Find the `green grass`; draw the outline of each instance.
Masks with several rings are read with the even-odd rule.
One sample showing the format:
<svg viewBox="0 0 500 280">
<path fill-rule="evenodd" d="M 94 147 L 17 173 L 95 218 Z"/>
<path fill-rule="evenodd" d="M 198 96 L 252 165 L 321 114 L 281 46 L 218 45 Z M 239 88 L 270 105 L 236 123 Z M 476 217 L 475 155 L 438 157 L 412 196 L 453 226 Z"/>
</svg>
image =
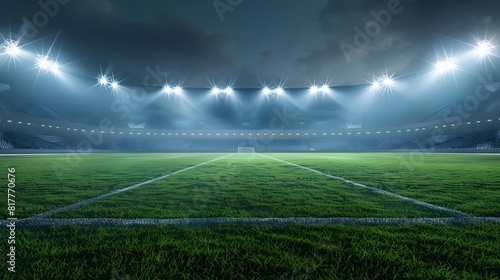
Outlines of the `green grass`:
<svg viewBox="0 0 500 280">
<path fill-rule="evenodd" d="M 59 214 L 57 218 L 95 217 L 130 218 L 234 217 L 440 217 L 440 213 L 406 201 L 347 184 L 295 167 L 268 159 L 259 155 L 234 155 L 189 171 L 88 205 L 80 208 Z"/>
<path fill-rule="evenodd" d="M 500 279 L 500 226 L 487 224 L 468 224 L 463 226 L 440 225 L 356 226 L 329 225 L 316 226 L 294 225 L 278 227 L 243 225 L 226 225 L 215 227 L 195 227 L 169 226 L 118 228 L 57 227 L 34 230 L 18 229 L 17 271 L 14 277 L 7 279 L 257 279 Z M 1 269 L 5 272 L 6 262 L 2 261 Z"/>
<path fill-rule="evenodd" d="M 8 168 L 16 167 L 16 214 L 18 218 L 26 218 L 49 210 L 58 208 L 101 195 L 106 193 L 167 174 L 191 166 L 223 156 L 222 154 L 83 154 L 79 155 L 59 154 L 61 155 L 39 156 L 5 157 L 0 158 L 0 168 L 3 172 L 0 178 L 6 178 Z M 7 214 L 3 212 L 0 216 L 5 219 Z M 0 204 L 3 208 L 6 201 L 2 200 Z"/>
<path fill-rule="evenodd" d="M 26 228 L 16 228 L 16 275 L 7 274 L 7 245 L 4 241 L 4 258 L 0 266 L 5 279 L 500 279 L 500 224 L 471 223 L 460 225 L 306 225 L 266 226 L 230 224 L 210 227 L 160 226 L 110 227 L 93 228 L 81 226 Z M 61 214 L 56 217 L 110 217 L 133 218 L 204 217 L 224 216 L 237 217 L 277 217 L 296 216 L 319 217 L 437 217 L 441 215 L 419 206 L 334 180 L 311 172 L 257 155 L 242 154 L 229 157 Z M 417 162 L 407 161 L 412 154 L 382 153 L 364 154 L 268 154 L 274 157 L 430 203 L 476 215 L 500 217 L 500 157 L 483 155 L 426 155 Z M 84 155 L 74 158 L 63 155 L 0 158 L 1 179 L 6 181 L 7 168 L 16 167 L 16 216 L 22 218 L 65 206 L 223 156 L 223 154 L 104 154 Z M 0 232 L 5 241 L 9 233 L 3 227 Z M 5 199 L 0 202 L 0 208 L 6 209 Z"/>
<path fill-rule="evenodd" d="M 341 153 L 339 154 L 270 154 L 270 156 L 354 181 L 436 205 L 460 211 L 477 216 L 500 217 L 500 155 L 440 154 L 383 153 Z"/>
</svg>

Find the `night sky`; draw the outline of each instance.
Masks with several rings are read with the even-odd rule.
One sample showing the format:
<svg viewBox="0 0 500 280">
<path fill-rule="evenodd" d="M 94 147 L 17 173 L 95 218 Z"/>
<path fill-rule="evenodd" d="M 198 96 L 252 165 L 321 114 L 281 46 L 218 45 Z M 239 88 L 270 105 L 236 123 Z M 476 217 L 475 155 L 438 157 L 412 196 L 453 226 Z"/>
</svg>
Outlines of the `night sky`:
<svg viewBox="0 0 500 280">
<path fill-rule="evenodd" d="M 45 18 L 41 16 L 42 6 L 36 1 L 5 0 L 0 5 L 0 32 L 5 37 L 15 37 L 26 30 L 21 43 L 41 53 L 49 52 L 90 78 L 102 72 L 112 72 L 126 84 L 134 85 L 143 84 L 147 75 L 156 68 L 160 77 L 176 83 L 180 81 L 184 87 L 210 87 L 210 83 L 231 84 L 235 87 L 260 87 L 264 84 L 282 84 L 286 87 L 306 87 L 313 83 L 328 82 L 333 85 L 348 85 L 365 83 L 381 73 L 393 74 L 397 77 L 421 71 L 431 67 L 438 57 L 456 53 L 482 39 L 493 39 L 492 43 L 497 45 L 500 22 L 500 1 L 488 0 L 473 1 L 469 0 L 426 1 L 394 0 L 330 0 L 299 1 L 289 0 L 204 0 L 176 1 L 154 0 L 143 1 L 123 0 L 59 0 L 60 4 L 47 6 L 53 14 Z M 370 41 L 356 40 L 357 30 L 362 30 Z M 147 83 L 161 85 L 159 79 L 149 79 Z M 59 3 L 54 0 L 40 0 L 41 3 Z M 372 36 L 366 35 L 367 26 Z"/>
</svg>

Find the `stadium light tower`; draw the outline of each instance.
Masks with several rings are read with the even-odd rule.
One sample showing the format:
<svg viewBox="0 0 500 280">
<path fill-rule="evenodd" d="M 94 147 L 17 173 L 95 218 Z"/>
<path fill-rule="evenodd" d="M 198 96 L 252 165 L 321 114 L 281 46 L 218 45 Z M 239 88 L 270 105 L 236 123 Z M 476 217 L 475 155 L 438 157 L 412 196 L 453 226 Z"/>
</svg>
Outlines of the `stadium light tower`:
<svg viewBox="0 0 500 280">
<path fill-rule="evenodd" d="M 493 45 L 488 41 L 478 41 L 475 50 L 476 55 L 482 58 L 483 58 L 491 54 L 492 50 L 494 49 Z"/>
<path fill-rule="evenodd" d="M 452 57 L 453 58 L 448 58 L 444 60 L 437 61 L 436 65 L 435 63 L 436 70 L 440 73 L 452 72 L 453 71 L 457 68 L 457 62 L 456 58 Z"/>
</svg>

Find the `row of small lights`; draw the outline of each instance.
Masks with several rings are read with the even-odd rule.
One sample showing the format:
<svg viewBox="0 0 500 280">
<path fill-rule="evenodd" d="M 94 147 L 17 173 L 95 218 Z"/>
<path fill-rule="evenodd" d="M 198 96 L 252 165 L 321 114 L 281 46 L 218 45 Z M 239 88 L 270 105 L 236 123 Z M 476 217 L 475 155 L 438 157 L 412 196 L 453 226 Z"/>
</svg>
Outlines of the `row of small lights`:
<svg viewBox="0 0 500 280">
<path fill-rule="evenodd" d="M 41 70 L 57 75 L 60 71 L 58 62 L 50 59 L 46 56 L 38 56 L 36 63 Z M 458 65 L 458 60 L 454 57 L 450 57 L 443 60 L 440 60 L 434 65 L 438 73 L 443 73 L 450 72 L 456 69 Z M 12 57 L 17 57 L 21 52 L 19 42 L 11 39 L 6 39 L 2 45 L 0 46 L 3 54 L 6 54 Z M 395 85 L 395 80 L 390 76 L 386 74 L 373 80 L 371 84 L 373 89 L 378 89 L 389 88 Z M 476 43 L 475 53 L 478 57 L 483 58 L 491 54 L 495 47 L 488 41 L 480 41 Z M 120 87 L 119 82 L 112 77 L 101 74 L 97 79 L 98 84 L 116 91 Z M 183 91 L 182 87 L 178 85 L 174 86 L 166 84 L 163 88 L 163 92 L 167 94 L 173 94 L 177 95 L 182 93 Z M 326 83 L 321 86 L 313 85 L 309 88 L 309 92 L 313 94 L 329 92 L 330 88 Z M 230 87 L 221 88 L 216 86 L 212 88 L 211 92 L 215 95 L 225 94 L 229 96 L 234 90 Z M 274 94 L 279 95 L 283 93 L 284 91 L 282 87 L 270 88 L 266 86 L 261 90 L 264 94 L 269 95 Z"/>
<path fill-rule="evenodd" d="M 173 136 L 171 135 L 180 136 L 187 136 L 189 133 L 154 133 L 148 132 L 144 135 L 152 135 Z M 66 129 L 62 127 L 49 125 L 40 124 L 41 127 L 45 127 L 58 129 Z M 421 128 L 406 129 L 406 132 L 425 130 L 427 130 L 426 126 Z M 437 125 L 433 127 L 428 127 L 429 129 L 433 129 L 445 128 L 449 126 L 445 124 L 446 125 Z M 69 128 L 65 128 L 69 131 L 77 131 L 86 132 L 87 130 L 83 129 Z M 308 135 L 316 136 L 319 134 L 315 132 L 310 133 L 306 132 L 303 136 L 310 136 Z M 129 135 L 141 135 L 144 133 L 138 132 L 128 132 Z M 253 136 L 253 133 L 240 133 L 240 136 Z M 212 134 L 220 137 L 221 133 L 206 133 L 207 136 L 212 136 Z M 288 137 L 289 136 L 295 135 L 300 137 L 301 133 L 287 133 Z M 345 134 L 341 132 L 339 133 L 330 133 L 330 135 L 334 136 L 336 135 L 341 136 Z M 203 136 L 205 135 L 202 133 L 190 133 L 191 137 L 196 135 Z M 396 133 L 400 133 L 405 131 L 403 128 L 399 130 L 395 130 Z M 33 124 L 28 121 L 25 125 L 32 126 Z M 483 122 L 479 120 L 475 121 L 476 124 L 480 124 Z M 454 127 L 461 124 L 451 124 L 450 127 Z M 373 134 L 382 134 L 382 131 L 377 131 Z M 318 133 L 324 136 L 328 136 L 328 133 Z M 386 131 L 387 135 L 388 134 L 392 133 L 391 129 Z M 467 126 L 472 124 L 475 122 L 466 122 Z M 494 119 L 487 119 L 486 122 L 492 122 Z M 15 123 L 11 120 L 7 120 L 7 123 Z M 352 135 L 352 132 L 348 132 L 344 135 Z M 230 133 L 224 133 L 224 136 L 230 136 Z M 278 134 L 272 132 L 270 135 L 275 136 Z M 107 131 L 101 130 L 100 133 L 104 134 Z M 286 133 L 279 133 L 280 136 L 284 136 Z M 17 124 L 22 124 L 24 123 L 18 120 Z M 372 132 L 364 132 L 368 135 L 372 134 Z M 121 135 L 126 134 L 123 132 L 117 132 Z M 91 130 L 88 132 L 94 133 L 97 131 Z M 114 131 L 110 131 L 111 135 L 116 133 Z M 361 132 L 356 132 L 356 135 L 361 135 Z M 237 133 L 232 133 L 232 136 L 237 136 Z M 262 133 L 264 136 L 268 136 L 268 133 Z M 256 133 L 255 135 L 260 136 L 261 133 Z M 500 118 L 497 120 L 500 121 Z"/>
</svg>

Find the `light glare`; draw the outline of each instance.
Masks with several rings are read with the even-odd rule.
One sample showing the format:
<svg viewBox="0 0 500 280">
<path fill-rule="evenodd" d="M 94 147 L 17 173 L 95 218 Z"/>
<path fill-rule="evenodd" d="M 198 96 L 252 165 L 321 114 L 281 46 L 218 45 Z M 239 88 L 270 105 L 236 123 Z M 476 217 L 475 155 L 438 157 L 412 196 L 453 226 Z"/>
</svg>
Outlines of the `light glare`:
<svg viewBox="0 0 500 280">
<path fill-rule="evenodd" d="M 103 75 L 98 78 L 98 82 L 99 84 L 104 86 L 108 84 L 109 82 L 108 78 L 105 76 Z"/>
<path fill-rule="evenodd" d="M 385 76 L 382 81 L 382 84 L 387 87 L 389 87 L 393 85 L 394 85 L 395 82 L 394 81 L 391 77 Z"/>
<path fill-rule="evenodd" d="M 50 61 L 45 56 L 43 57 L 39 57 L 37 60 L 37 64 L 40 69 L 44 70 L 48 70 L 50 67 Z"/>
<path fill-rule="evenodd" d="M 6 40 L 2 46 L 3 48 L 4 53 L 5 53 L 13 57 L 18 56 L 16 55 L 20 54 L 21 50 L 18 45 L 19 43 L 18 41 L 10 40 Z"/>
<path fill-rule="evenodd" d="M 176 94 L 181 94 L 182 92 L 182 88 L 179 86 L 175 86 L 173 92 Z"/>
<path fill-rule="evenodd" d="M 490 55 L 494 47 L 493 46 L 489 41 L 479 41 L 477 44 L 475 51 L 477 55 L 481 57 L 482 58 L 486 56 Z"/>
<path fill-rule="evenodd" d="M 456 58 L 446 58 L 448 59 L 438 61 L 435 66 L 436 66 L 436 68 L 439 73 L 450 72 L 456 69 L 457 67 L 457 62 Z"/>
</svg>

